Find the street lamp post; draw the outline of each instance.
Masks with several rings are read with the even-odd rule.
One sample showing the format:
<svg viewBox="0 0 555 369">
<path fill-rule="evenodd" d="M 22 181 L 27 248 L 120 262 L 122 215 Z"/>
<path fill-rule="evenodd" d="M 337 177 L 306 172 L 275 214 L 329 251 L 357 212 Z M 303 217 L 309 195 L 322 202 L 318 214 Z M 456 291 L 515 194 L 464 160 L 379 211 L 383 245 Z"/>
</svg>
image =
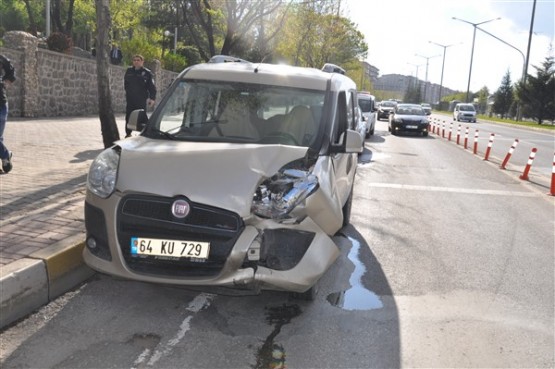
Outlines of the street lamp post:
<svg viewBox="0 0 555 369">
<path fill-rule="evenodd" d="M 471 53 L 468 82 L 467 86 L 466 99 L 466 103 L 470 102 L 469 99 L 469 93 L 471 77 L 473 60 L 474 49 L 476 33 L 476 29 L 478 25 L 484 24 L 493 21 L 501 19 L 500 17 L 492 19 L 477 23 L 473 23 L 459 18 L 453 17 L 452 18 L 452 19 L 461 21 L 462 22 L 472 25 L 474 27 L 473 34 L 473 38 L 471 52 Z"/>
<path fill-rule="evenodd" d="M 428 42 L 434 44 L 443 48 L 443 58 L 441 75 L 440 82 L 440 86 L 439 93 L 438 102 L 441 106 L 441 102 L 443 85 L 444 67 L 446 55 L 446 49 L 449 47 L 456 45 L 456 44 L 443 45 L 432 41 Z"/>
<path fill-rule="evenodd" d="M 425 56 L 417 54 L 414 55 L 417 56 L 427 59 L 426 60 L 426 70 L 425 75 L 424 94 L 424 99 L 426 102 L 427 94 L 428 74 L 429 59 L 439 56 L 441 55 L 427 56 Z"/>
<path fill-rule="evenodd" d="M 173 53 L 176 54 L 177 42 L 177 36 L 178 30 L 177 25 L 174 30 L 174 33 L 172 33 L 168 30 L 164 31 L 164 35 L 167 37 L 173 36 Z"/>
</svg>

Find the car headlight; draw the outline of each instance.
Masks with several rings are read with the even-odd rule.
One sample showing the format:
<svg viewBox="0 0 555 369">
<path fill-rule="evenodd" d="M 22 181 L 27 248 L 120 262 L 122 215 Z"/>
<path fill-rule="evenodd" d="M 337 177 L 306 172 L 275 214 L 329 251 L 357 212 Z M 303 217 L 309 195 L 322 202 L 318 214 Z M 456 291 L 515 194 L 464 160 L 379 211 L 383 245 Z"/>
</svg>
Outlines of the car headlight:
<svg viewBox="0 0 555 369">
<path fill-rule="evenodd" d="M 253 198 L 252 207 L 252 212 L 261 217 L 275 219 L 283 219 L 297 206 L 301 203 L 318 188 L 318 181 L 317 177 L 307 171 L 295 169 L 283 169 L 273 176 L 262 182 L 256 190 Z"/>
<path fill-rule="evenodd" d="M 421 124 L 427 124 L 430 122 L 426 119 L 422 119 Z"/>
<path fill-rule="evenodd" d="M 394 121 L 396 123 L 402 123 L 402 118 L 395 118 Z"/>
<path fill-rule="evenodd" d="M 87 180 L 87 188 L 96 195 L 102 198 L 107 198 L 114 192 L 116 183 L 120 154 L 115 148 L 110 148 L 105 150 L 100 154 L 97 157 L 93 162 L 90 167 Z"/>
</svg>

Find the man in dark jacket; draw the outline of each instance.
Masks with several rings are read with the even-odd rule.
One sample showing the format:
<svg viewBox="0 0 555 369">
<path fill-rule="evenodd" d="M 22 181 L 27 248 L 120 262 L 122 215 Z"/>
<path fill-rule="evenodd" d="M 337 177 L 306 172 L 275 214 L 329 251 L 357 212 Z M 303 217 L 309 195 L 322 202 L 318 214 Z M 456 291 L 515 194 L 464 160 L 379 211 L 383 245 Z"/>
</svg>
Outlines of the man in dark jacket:
<svg viewBox="0 0 555 369">
<path fill-rule="evenodd" d="M 2 171 L 7 174 L 12 168 L 12 161 L 11 163 L 12 152 L 7 149 L 3 142 L 3 136 L 8 114 L 8 104 L 5 86 L 14 82 L 16 78 L 15 75 L 15 70 L 9 59 L 0 54 L 0 157 L 2 164 Z"/>
<path fill-rule="evenodd" d="M 112 49 L 110 52 L 110 59 L 111 63 L 116 65 L 120 65 L 123 59 L 123 55 L 120 49 L 115 44 L 114 46 L 113 44 Z"/>
<path fill-rule="evenodd" d="M 124 86 L 126 94 L 126 137 L 131 136 L 131 131 L 127 127 L 128 120 L 131 112 L 138 109 L 143 109 L 146 111 L 147 104 L 150 107 L 154 106 L 157 92 L 153 75 L 151 71 L 143 66 L 144 62 L 143 56 L 139 55 L 134 55 L 132 59 L 133 66 L 128 68 L 124 77 Z"/>
</svg>

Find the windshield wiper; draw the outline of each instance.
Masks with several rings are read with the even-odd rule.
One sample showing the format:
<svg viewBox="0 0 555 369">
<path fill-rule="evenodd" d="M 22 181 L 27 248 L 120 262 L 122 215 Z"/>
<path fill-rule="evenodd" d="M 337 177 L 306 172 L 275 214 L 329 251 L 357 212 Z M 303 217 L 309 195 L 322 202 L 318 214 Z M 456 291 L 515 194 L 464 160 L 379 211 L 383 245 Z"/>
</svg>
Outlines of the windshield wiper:
<svg viewBox="0 0 555 369">
<path fill-rule="evenodd" d="M 150 131 L 151 131 L 163 137 L 171 140 L 175 140 L 176 138 L 176 134 L 168 133 L 170 132 L 163 131 L 155 127 L 150 127 Z M 180 128 L 182 127 L 177 127 Z"/>
<path fill-rule="evenodd" d="M 193 126 L 201 126 L 207 124 L 223 124 L 227 123 L 227 120 L 214 119 L 212 120 L 203 121 L 199 122 L 189 123 L 188 125 L 192 127 Z"/>
</svg>

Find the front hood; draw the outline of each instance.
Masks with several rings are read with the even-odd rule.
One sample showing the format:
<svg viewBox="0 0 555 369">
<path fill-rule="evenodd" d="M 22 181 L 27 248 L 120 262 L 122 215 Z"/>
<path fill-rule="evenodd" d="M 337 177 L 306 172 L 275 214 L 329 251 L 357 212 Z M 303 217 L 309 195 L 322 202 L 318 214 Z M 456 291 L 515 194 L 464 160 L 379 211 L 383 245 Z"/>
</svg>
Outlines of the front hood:
<svg viewBox="0 0 555 369">
<path fill-rule="evenodd" d="M 118 142 L 118 145 L 122 148 L 116 189 L 121 192 L 132 191 L 168 197 L 184 195 L 192 201 L 206 204 L 236 212 L 243 217 L 249 215 L 254 191 L 262 179 L 273 175 L 287 163 L 305 156 L 307 147 L 272 145 L 191 142 L 155 140 L 140 136 Z"/>
<path fill-rule="evenodd" d="M 405 122 L 415 122 L 419 123 L 423 122 L 423 121 L 428 118 L 418 115 L 397 115 L 396 114 L 395 119 L 404 121 Z"/>
</svg>

